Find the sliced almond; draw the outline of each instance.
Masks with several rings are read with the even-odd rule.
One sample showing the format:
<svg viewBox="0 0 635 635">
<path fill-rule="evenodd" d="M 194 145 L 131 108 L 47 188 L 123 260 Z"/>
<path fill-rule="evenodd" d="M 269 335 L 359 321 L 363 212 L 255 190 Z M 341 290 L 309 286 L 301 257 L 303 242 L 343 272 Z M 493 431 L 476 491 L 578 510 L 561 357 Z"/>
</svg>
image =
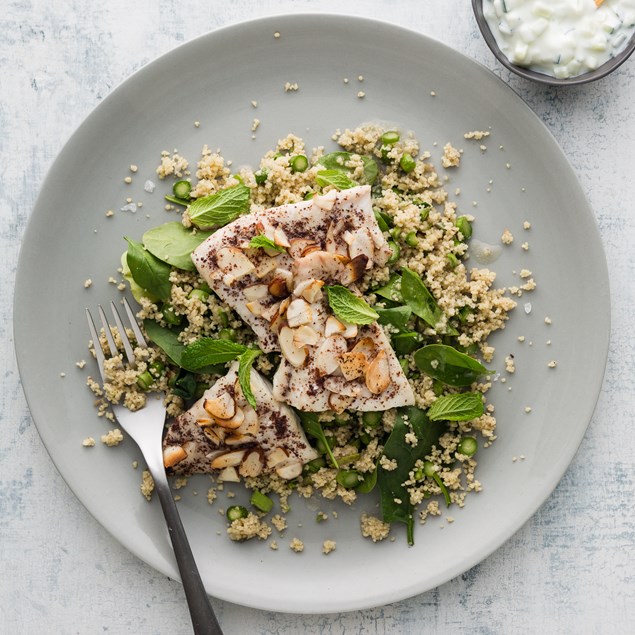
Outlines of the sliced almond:
<svg viewBox="0 0 635 635">
<path fill-rule="evenodd" d="M 245 305 L 250 312 L 257 317 L 261 317 L 266 312 L 269 307 L 264 304 L 258 300 L 247 302 Z"/>
<path fill-rule="evenodd" d="M 257 233 L 263 235 L 269 239 L 273 241 L 275 233 L 275 229 L 266 217 L 263 217 L 257 222 L 256 227 Z"/>
<path fill-rule="evenodd" d="M 279 340 L 281 351 L 286 360 L 292 365 L 296 367 L 300 367 L 304 365 L 307 355 L 305 348 L 298 348 L 294 343 L 294 330 L 287 326 L 285 326 L 280 329 Z"/>
<path fill-rule="evenodd" d="M 314 204 L 322 210 L 329 211 L 333 209 L 338 194 L 337 190 L 332 190 L 327 193 L 323 195 L 319 196 L 314 196 L 312 200 Z"/>
<path fill-rule="evenodd" d="M 233 467 L 239 465 L 245 454 L 245 450 L 235 450 L 233 451 L 225 452 L 215 457 L 211 463 L 211 468 L 214 469 L 221 470 L 227 467 Z"/>
<path fill-rule="evenodd" d="M 292 300 L 288 307 L 286 315 L 290 328 L 295 328 L 310 323 L 313 318 L 313 313 L 309 304 L 302 298 L 297 298 Z"/>
<path fill-rule="evenodd" d="M 274 235 L 273 240 L 275 244 L 281 247 L 288 248 L 290 247 L 290 243 L 285 232 L 281 227 L 277 227 L 274 231 Z"/>
<path fill-rule="evenodd" d="M 224 469 L 218 474 L 217 479 L 220 482 L 233 482 L 240 483 L 240 478 L 238 472 L 235 467 L 231 466 Z"/>
<path fill-rule="evenodd" d="M 173 446 L 168 446 L 163 449 L 163 457 L 164 467 L 167 468 L 171 467 L 175 465 L 187 457 L 187 453 L 184 448 L 179 445 Z"/>
<path fill-rule="evenodd" d="M 296 347 L 301 348 L 308 345 L 313 346 L 317 345 L 320 339 L 320 335 L 310 326 L 304 325 L 294 330 L 293 342 Z"/>
<path fill-rule="evenodd" d="M 240 427 L 244 421 L 244 412 L 241 408 L 237 408 L 234 416 L 230 419 L 216 419 L 216 424 L 221 427 L 230 430 L 236 429 Z"/>
<path fill-rule="evenodd" d="M 330 393 L 328 400 L 330 409 L 338 414 L 344 411 L 353 402 L 355 398 L 343 395 L 336 393 Z"/>
<path fill-rule="evenodd" d="M 266 459 L 267 469 L 273 469 L 278 465 L 288 460 L 288 454 L 284 448 L 277 447 L 268 452 Z"/>
<path fill-rule="evenodd" d="M 288 253 L 292 258 L 297 259 L 302 257 L 313 251 L 321 249 L 321 245 L 314 240 L 303 238 L 296 238 L 289 241 Z"/>
<path fill-rule="evenodd" d="M 227 247 L 219 250 L 216 256 L 217 263 L 221 271 L 235 280 L 245 276 L 254 271 L 255 267 L 251 261 L 239 248 L 233 247 Z"/>
<path fill-rule="evenodd" d="M 385 350 L 380 350 L 375 358 L 368 367 L 365 374 L 365 384 L 372 394 L 381 394 L 391 383 L 389 363 Z"/>
<path fill-rule="evenodd" d="M 303 467 L 302 463 L 298 461 L 288 462 L 283 465 L 276 468 L 276 472 L 279 477 L 286 480 L 290 480 L 296 478 L 301 475 Z"/>
<path fill-rule="evenodd" d="M 345 265 L 349 260 L 347 257 L 332 253 L 321 251 L 314 251 L 300 258 L 296 259 L 293 265 L 293 274 L 297 286 L 302 281 L 307 280 L 312 278 L 326 281 L 335 280 L 339 280 L 345 272 Z"/>
<path fill-rule="evenodd" d="M 366 269 L 370 267 L 367 265 L 371 262 L 365 254 L 359 254 L 353 259 L 346 263 L 340 276 L 340 281 L 344 286 L 348 286 L 362 278 Z"/>
<path fill-rule="evenodd" d="M 325 244 L 326 251 L 337 254 L 344 255 L 348 255 L 348 247 L 342 239 L 342 234 L 344 226 L 344 220 L 341 218 L 332 222 L 331 222 L 327 230 Z"/>
<path fill-rule="evenodd" d="M 343 337 L 339 335 L 333 335 L 325 340 L 316 352 L 314 360 L 315 367 L 319 374 L 324 375 L 329 375 L 335 372 L 339 367 L 339 359 L 341 354 L 347 351 L 347 344 Z"/>
<path fill-rule="evenodd" d="M 352 261 L 359 255 L 365 255 L 367 258 L 366 269 L 370 269 L 372 267 L 375 251 L 375 246 L 372 234 L 367 227 L 363 227 L 349 235 L 351 240 L 347 240 L 347 236 L 343 237 L 349 246 L 348 254 Z"/>
<path fill-rule="evenodd" d="M 324 334 L 326 338 L 330 337 L 337 334 L 343 334 L 346 330 L 345 325 L 333 316 L 329 316 L 326 321 Z"/>
<path fill-rule="evenodd" d="M 246 300 L 250 302 L 267 298 L 269 293 L 267 284 L 257 284 L 244 288 L 243 291 Z"/>
<path fill-rule="evenodd" d="M 349 381 L 342 376 L 329 376 L 325 378 L 324 383 L 325 388 L 331 392 L 336 393 L 343 396 L 357 398 L 363 393 L 363 387 L 359 382 Z"/>
<path fill-rule="evenodd" d="M 216 420 L 230 420 L 236 414 L 236 403 L 234 398 L 230 393 L 224 392 L 214 398 L 205 399 L 203 405 L 204 409 Z"/>
<path fill-rule="evenodd" d="M 368 365 L 368 359 L 364 353 L 360 352 L 347 352 L 340 355 L 339 363 L 343 376 L 347 381 L 351 381 L 363 375 Z"/>
<path fill-rule="evenodd" d="M 278 265 L 277 257 L 279 254 L 275 257 L 268 257 L 262 258 L 258 264 L 255 267 L 254 274 L 260 279 L 264 278 L 270 273 L 276 269 Z"/>
<path fill-rule="evenodd" d="M 253 450 L 246 455 L 238 469 L 240 475 L 244 477 L 254 477 L 259 476 L 262 472 L 264 467 L 261 452 L 257 450 Z"/>
<path fill-rule="evenodd" d="M 310 303 L 313 303 L 322 298 L 322 288 L 324 285 L 324 281 L 311 278 L 310 279 L 302 281 L 294 288 L 294 295 L 297 297 L 302 297 Z"/>
<path fill-rule="evenodd" d="M 274 277 L 272 281 L 268 284 L 268 292 L 275 297 L 282 298 L 288 296 L 289 292 L 286 280 L 280 277 Z"/>
<path fill-rule="evenodd" d="M 203 432 L 208 439 L 215 445 L 219 446 L 223 444 L 226 436 L 226 430 L 220 427 L 215 426 L 213 427 L 207 427 L 203 428 Z"/>
<path fill-rule="evenodd" d="M 257 412 L 249 405 L 248 405 L 243 408 L 244 420 L 238 431 L 246 435 L 256 436 L 259 430 L 259 420 Z"/>
<path fill-rule="evenodd" d="M 358 333 L 358 325 L 354 324 L 345 323 L 345 329 L 341 336 L 347 339 L 351 339 L 357 337 Z"/>
<path fill-rule="evenodd" d="M 211 425 L 215 422 L 210 418 L 200 417 L 196 419 L 196 422 L 199 426 L 204 427 Z"/>
<path fill-rule="evenodd" d="M 281 304 L 282 303 L 278 302 L 262 310 L 260 316 L 270 322 L 272 322 L 278 317 L 280 309 Z"/>
<path fill-rule="evenodd" d="M 235 431 L 226 437 L 225 442 L 226 446 L 234 446 L 243 445 L 254 441 L 254 437 L 250 435 L 244 435 L 237 431 Z"/>
<path fill-rule="evenodd" d="M 375 343 L 372 338 L 368 337 L 364 337 L 357 342 L 354 346 L 351 352 L 358 353 L 362 353 L 366 356 L 369 362 L 375 355 L 376 351 L 376 347 Z"/>
</svg>

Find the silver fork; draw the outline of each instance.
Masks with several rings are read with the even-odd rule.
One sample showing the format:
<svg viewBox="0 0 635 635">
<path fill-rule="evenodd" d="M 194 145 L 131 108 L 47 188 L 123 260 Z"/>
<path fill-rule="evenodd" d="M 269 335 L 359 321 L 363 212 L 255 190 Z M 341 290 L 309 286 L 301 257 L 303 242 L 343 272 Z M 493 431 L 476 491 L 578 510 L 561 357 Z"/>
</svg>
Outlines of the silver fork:
<svg viewBox="0 0 635 635">
<path fill-rule="evenodd" d="M 205 590 L 168 483 L 163 462 L 162 441 L 166 412 L 162 393 L 148 393 L 145 407 L 134 412 L 121 405 L 113 405 L 112 410 L 119 423 L 139 446 L 152 476 L 161 505 L 181 577 L 190 612 L 194 633 L 198 635 L 222 635 L 222 631 L 215 616 L 208 596 Z M 133 368 L 136 364 L 133 348 L 127 335 L 115 304 L 110 302 L 114 320 L 122 341 L 128 362 Z M 86 309 L 90 333 L 92 338 L 101 377 L 105 382 L 105 373 L 104 366 L 106 358 L 101 346 L 99 336 L 90 312 Z M 124 299 L 123 304 L 138 347 L 147 348 L 147 344 L 141 332 L 128 302 Z M 119 354 L 107 318 L 101 306 L 98 309 L 106 337 L 110 356 L 116 358 Z"/>
</svg>

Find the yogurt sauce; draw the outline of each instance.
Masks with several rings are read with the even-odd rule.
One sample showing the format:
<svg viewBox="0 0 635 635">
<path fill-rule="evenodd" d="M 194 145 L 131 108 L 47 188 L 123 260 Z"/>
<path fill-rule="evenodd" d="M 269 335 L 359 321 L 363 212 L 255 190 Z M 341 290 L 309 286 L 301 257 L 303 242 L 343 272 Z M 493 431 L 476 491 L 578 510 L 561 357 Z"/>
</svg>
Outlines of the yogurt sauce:
<svg viewBox="0 0 635 635">
<path fill-rule="evenodd" d="M 559 78 L 568 78 L 577 76 L 597 68 L 620 52 L 624 48 L 635 31 L 635 0 L 603 0 L 598 7 L 595 0 L 483 0 L 483 13 L 500 49 L 513 64 Z"/>
</svg>

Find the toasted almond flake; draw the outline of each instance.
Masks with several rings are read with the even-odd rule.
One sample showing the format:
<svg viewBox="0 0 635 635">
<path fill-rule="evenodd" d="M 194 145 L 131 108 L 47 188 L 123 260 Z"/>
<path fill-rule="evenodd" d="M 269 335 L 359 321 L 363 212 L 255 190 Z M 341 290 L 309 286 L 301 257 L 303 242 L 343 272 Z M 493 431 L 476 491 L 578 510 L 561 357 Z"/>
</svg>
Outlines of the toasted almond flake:
<svg viewBox="0 0 635 635">
<path fill-rule="evenodd" d="M 365 379 L 367 388 L 374 394 L 380 394 L 387 389 L 391 382 L 389 363 L 388 359 L 384 350 L 380 350 L 375 359 L 371 362 L 366 371 Z"/>
<path fill-rule="evenodd" d="M 300 367 L 304 365 L 307 356 L 306 349 L 297 347 L 294 342 L 294 330 L 287 326 L 285 326 L 280 329 L 279 340 L 281 351 L 286 360 L 292 365 L 296 367 Z"/>
<path fill-rule="evenodd" d="M 245 450 L 233 450 L 235 451 L 226 452 L 215 457 L 211 462 L 212 469 L 222 470 L 228 467 L 234 467 L 240 464 L 245 454 Z"/>
</svg>

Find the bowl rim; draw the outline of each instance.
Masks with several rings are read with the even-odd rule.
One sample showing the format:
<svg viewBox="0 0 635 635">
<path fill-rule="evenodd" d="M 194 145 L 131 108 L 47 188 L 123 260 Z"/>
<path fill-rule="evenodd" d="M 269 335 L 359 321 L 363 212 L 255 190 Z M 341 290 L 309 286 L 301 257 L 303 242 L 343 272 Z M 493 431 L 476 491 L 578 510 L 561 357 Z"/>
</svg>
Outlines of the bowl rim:
<svg viewBox="0 0 635 635">
<path fill-rule="evenodd" d="M 532 81 L 553 86 L 568 86 L 584 84 L 600 79 L 611 73 L 625 62 L 635 50 L 635 32 L 630 38 L 625 48 L 618 54 L 604 63 L 596 69 L 571 78 L 558 78 L 513 64 L 500 49 L 485 17 L 483 11 L 483 0 L 472 0 L 473 11 L 480 31 L 488 47 L 500 63 L 515 74 Z"/>
</svg>

